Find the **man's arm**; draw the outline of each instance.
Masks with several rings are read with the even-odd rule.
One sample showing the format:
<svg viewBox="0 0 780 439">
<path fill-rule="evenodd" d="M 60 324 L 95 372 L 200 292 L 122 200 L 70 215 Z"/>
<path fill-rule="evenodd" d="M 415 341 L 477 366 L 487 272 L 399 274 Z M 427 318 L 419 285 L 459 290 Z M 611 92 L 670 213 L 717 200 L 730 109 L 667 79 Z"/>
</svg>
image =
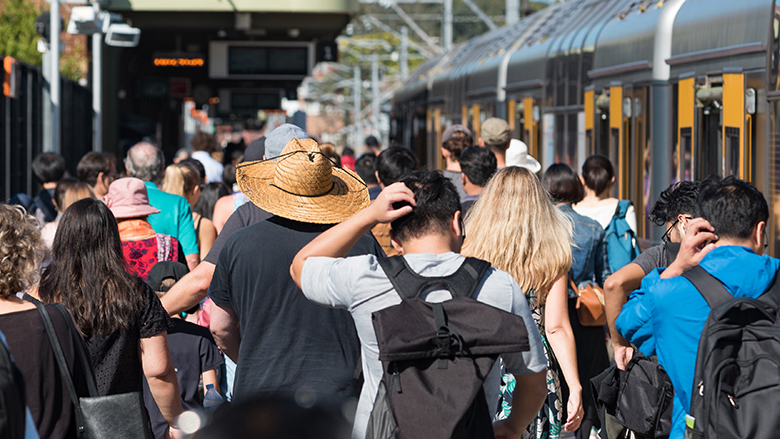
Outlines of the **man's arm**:
<svg viewBox="0 0 780 439">
<path fill-rule="evenodd" d="M 209 328 L 218 347 L 232 360 L 237 364 L 241 339 L 239 320 L 233 308 L 229 306 L 220 306 L 215 303 L 212 303 Z"/>
<path fill-rule="evenodd" d="M 189 269 L 193 271 L 200 261 L 197 242 L 197 237 L 195 232 L 191 209 L 187 201 L 183 197 L 179 197 L 178 222 L 178 234 L 177 238 L 182 245 Z"/>
<path fill-rule="evenodd" d="M 641 281 L 645 274 L 644 270 L 637 264 L 632 262 L 628 264 L 609 277 L 604 284 L 605 300 L 605 305 L 608 324 L 615 355 L 615 361 L 618 368 L 624 371 L 633 354 L 633 349 L 630 343 L 623 337 L 619 333 L 615 327 L 615 322 L 623 307 L 627 300 L 628 294 L 641 286 Z"/>
<path fill-rule="evenodd" d="M 164 308 L 169 315 L 175 315 L 185 311 L 196 305 L 207 296 L 209 286 L 211 282 L 215 269 L 215 265 L 209 262 L 204 261 L 198 265 L 195 269 L 181 279 L 160 299 Z"/>
<path fill-rule="evenodd" d="M 368 207 L 345 221 L 325 231 L 308 244 L 296 255 L 290 268 L 290 274 L 297 286 L 301 288 L 301 273 L 305 262 L 308 258 L 321 256 L 337 258 L 345 257 L 349 251 L 362 236 L 378 223 L 387 223 L 410 213 L 415 204 L 413 192 L 402 183 L 396 183 L 384 189 L 378 198 Z M 393 208 L 393 204 L 398 202 L 406 202 L 410 204 L 398 209 Z"/>
<path fill-rule="evenodd" d="M 512 395 L 513 407 L 510 415 L 507 419 L 494 423 L 494 434 L 496 439 L 520 439 L 522 434 L 531 422 L 535 418 L 542 406 L 547 395 L 546 376 L 546 370 L 534 374 L 526 375 L 515 375 L 516 385 Z"/>
</svg>

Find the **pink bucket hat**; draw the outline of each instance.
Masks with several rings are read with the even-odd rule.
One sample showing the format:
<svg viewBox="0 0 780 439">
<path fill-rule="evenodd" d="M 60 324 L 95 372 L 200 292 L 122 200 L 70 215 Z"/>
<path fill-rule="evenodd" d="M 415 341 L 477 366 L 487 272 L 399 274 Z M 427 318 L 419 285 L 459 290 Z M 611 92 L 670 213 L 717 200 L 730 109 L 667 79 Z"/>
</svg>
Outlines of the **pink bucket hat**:
<svg viewBox="0 0 780 439">
<path fill-rule="evenodd" d="M 104 203 L 109 207 L 116 219 L 132 218 L 141 217 L 161 212 L 149 204 L 148 193 L 143 181 L 136 178 L 128 177 L 116 180 L 110 184 L 108 193 L 103 198 Z"/>
</svg>

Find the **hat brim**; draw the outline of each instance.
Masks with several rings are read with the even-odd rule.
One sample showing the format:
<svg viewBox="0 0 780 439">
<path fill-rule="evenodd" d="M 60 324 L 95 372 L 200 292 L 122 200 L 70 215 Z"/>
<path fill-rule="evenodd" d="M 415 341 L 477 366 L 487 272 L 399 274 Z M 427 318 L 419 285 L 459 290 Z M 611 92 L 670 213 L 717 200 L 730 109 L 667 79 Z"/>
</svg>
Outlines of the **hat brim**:
<svg viewBox="0 0 780 439">
<path fill-rule="evenodd" d="M 137 205 L 135 206 L 114 206 L 109 208 L 116 219 L 134 218 L 146 216 L 158 213 L 161 211 L 149 205 Z"/>
<path fill-rule="evenodd" d="M 305 196 L 292 194 L 273 185 L 277 161 L 265 160 L 238 164 L 236 172 L 236 177 L 240 190 L 258 207 L 274 215 L 302 222 L 320 224 L 334 224 L 342 222 L 369 205 L 370 201 L 366 184 L 353 172 L 348 169 L 333 167 L 333 187 L 327 193 L 316 196 Z"/>
<path fill-rule="evenodd" d="M 525 163 L 523 164 L 519 164 L 516 166 L 520 166 L 525 168 L 535 174 L 539 172 L 540 171 L 542 167 L 540 163 L 535 159 L 529 155 L 528 155 Z"/>
</svg>

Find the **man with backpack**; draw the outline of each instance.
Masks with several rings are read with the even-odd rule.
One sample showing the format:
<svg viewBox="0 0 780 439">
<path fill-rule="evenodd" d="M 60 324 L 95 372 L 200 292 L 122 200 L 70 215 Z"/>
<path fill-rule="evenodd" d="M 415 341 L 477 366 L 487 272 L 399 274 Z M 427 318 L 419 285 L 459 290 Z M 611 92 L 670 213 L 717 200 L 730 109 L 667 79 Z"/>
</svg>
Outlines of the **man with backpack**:
<svg viewBox="0 0 780 439">
<path fill-rule="evenodd" d="M 309 299 L 319 304 L 349 309 L 355 322 L 362 348 L 364 383 L 356 415 L 352 438 L 378 437 L 377 432 L 391 433 L 387 437 L 415 438 L 462 437 L 497 438 L 518 438 L 539 410 L 546 395 L 545 374 L 547 365 L 539 336 L 523 293 L 508 273 L 488 268 L 486 262 L 459 255 L 464 233 L 457 191 L 451 182 L 439 172 L 418 171 L 387 187 L 369 207 L 319 236 L 299 252 L 290 268 L 293 279 Z M 404 255 L 388 259 L 379 259 L 373 255 L 344 258 L 350 249 L 364 233 L 379 223 L 391 223 L 392 244 Z M 490 428 L 490 419 L 496 411 L 500 378 L 493 350 L 483 356 L 504 335 L 510 339 L 500 352 L 508 370 L 517 380 L 513 410 L 509 418 Z M 476 315 L 491 315 L 474 322 L 474 327 L 482 328 L 496 320 L 509 323 L 494 326 L 492 333 L 480 337 L 460 322 Z M 422 382 L 428 383 L 426 405 L 407 399 L 421 394 Z M 420 341 L 417 360 L 410 359 L 416 340 Z M 465 424 L 481 426 L 478 431 Z M 478 339 L 485 345 L 474 345 Z M 424 328 L 415 334 L 415 327 Z"/>
<path fill-rule="evenodd" d="M 780 404 L 777 363 L 780 358 L 780 340 L 776 314 L 780 296 L 775 280 L 780 261 L 762 254 L 766 245 L 766 226 L 768 207 L 763 195 L 754 187 L 730 175 L 725 178 L 712 177 L 702 182 L 697 200 L 701 217 L 688 222 L 676 260 L 667 268 L 655 270 L 642 280 L 641 288 L 633 292 L 616 321 L 617 330 L 646 355 L 657 355 L 659 363 L 667 371 L 675 390 L 671 439 L 683 438 L 689 428 L 691 437 L 713 439 L 729 437 L 774 438 L 780 429 L 780 421 L 764 410 Z"/>
</svg>

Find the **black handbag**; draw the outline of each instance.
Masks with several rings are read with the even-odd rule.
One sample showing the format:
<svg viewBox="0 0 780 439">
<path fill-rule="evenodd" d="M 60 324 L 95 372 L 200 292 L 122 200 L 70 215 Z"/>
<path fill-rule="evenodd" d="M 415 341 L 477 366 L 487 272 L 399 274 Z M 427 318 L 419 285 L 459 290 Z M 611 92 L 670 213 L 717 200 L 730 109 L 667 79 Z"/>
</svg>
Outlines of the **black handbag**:
<svg viewBox="0 0 780 439">
<path fill-rule="evenodd" d="M 141 392 L 133 392 L 114 395 L 98 396 L 94 378 L 83 341 L 77 331 L 67 310 L 60 304 L 54 305 L 62 312 L 69 327 L 79 359 L 85 371 L 89 397 L 79 397 L 77 393 L 60 343 L 50 318 L 43 304 L 39 302 L 35 304 L 42 319 L 52 347 L 63 379 L 74 405 L 78 437 L 86 439 L 153 439 Z"/>
</svg>

